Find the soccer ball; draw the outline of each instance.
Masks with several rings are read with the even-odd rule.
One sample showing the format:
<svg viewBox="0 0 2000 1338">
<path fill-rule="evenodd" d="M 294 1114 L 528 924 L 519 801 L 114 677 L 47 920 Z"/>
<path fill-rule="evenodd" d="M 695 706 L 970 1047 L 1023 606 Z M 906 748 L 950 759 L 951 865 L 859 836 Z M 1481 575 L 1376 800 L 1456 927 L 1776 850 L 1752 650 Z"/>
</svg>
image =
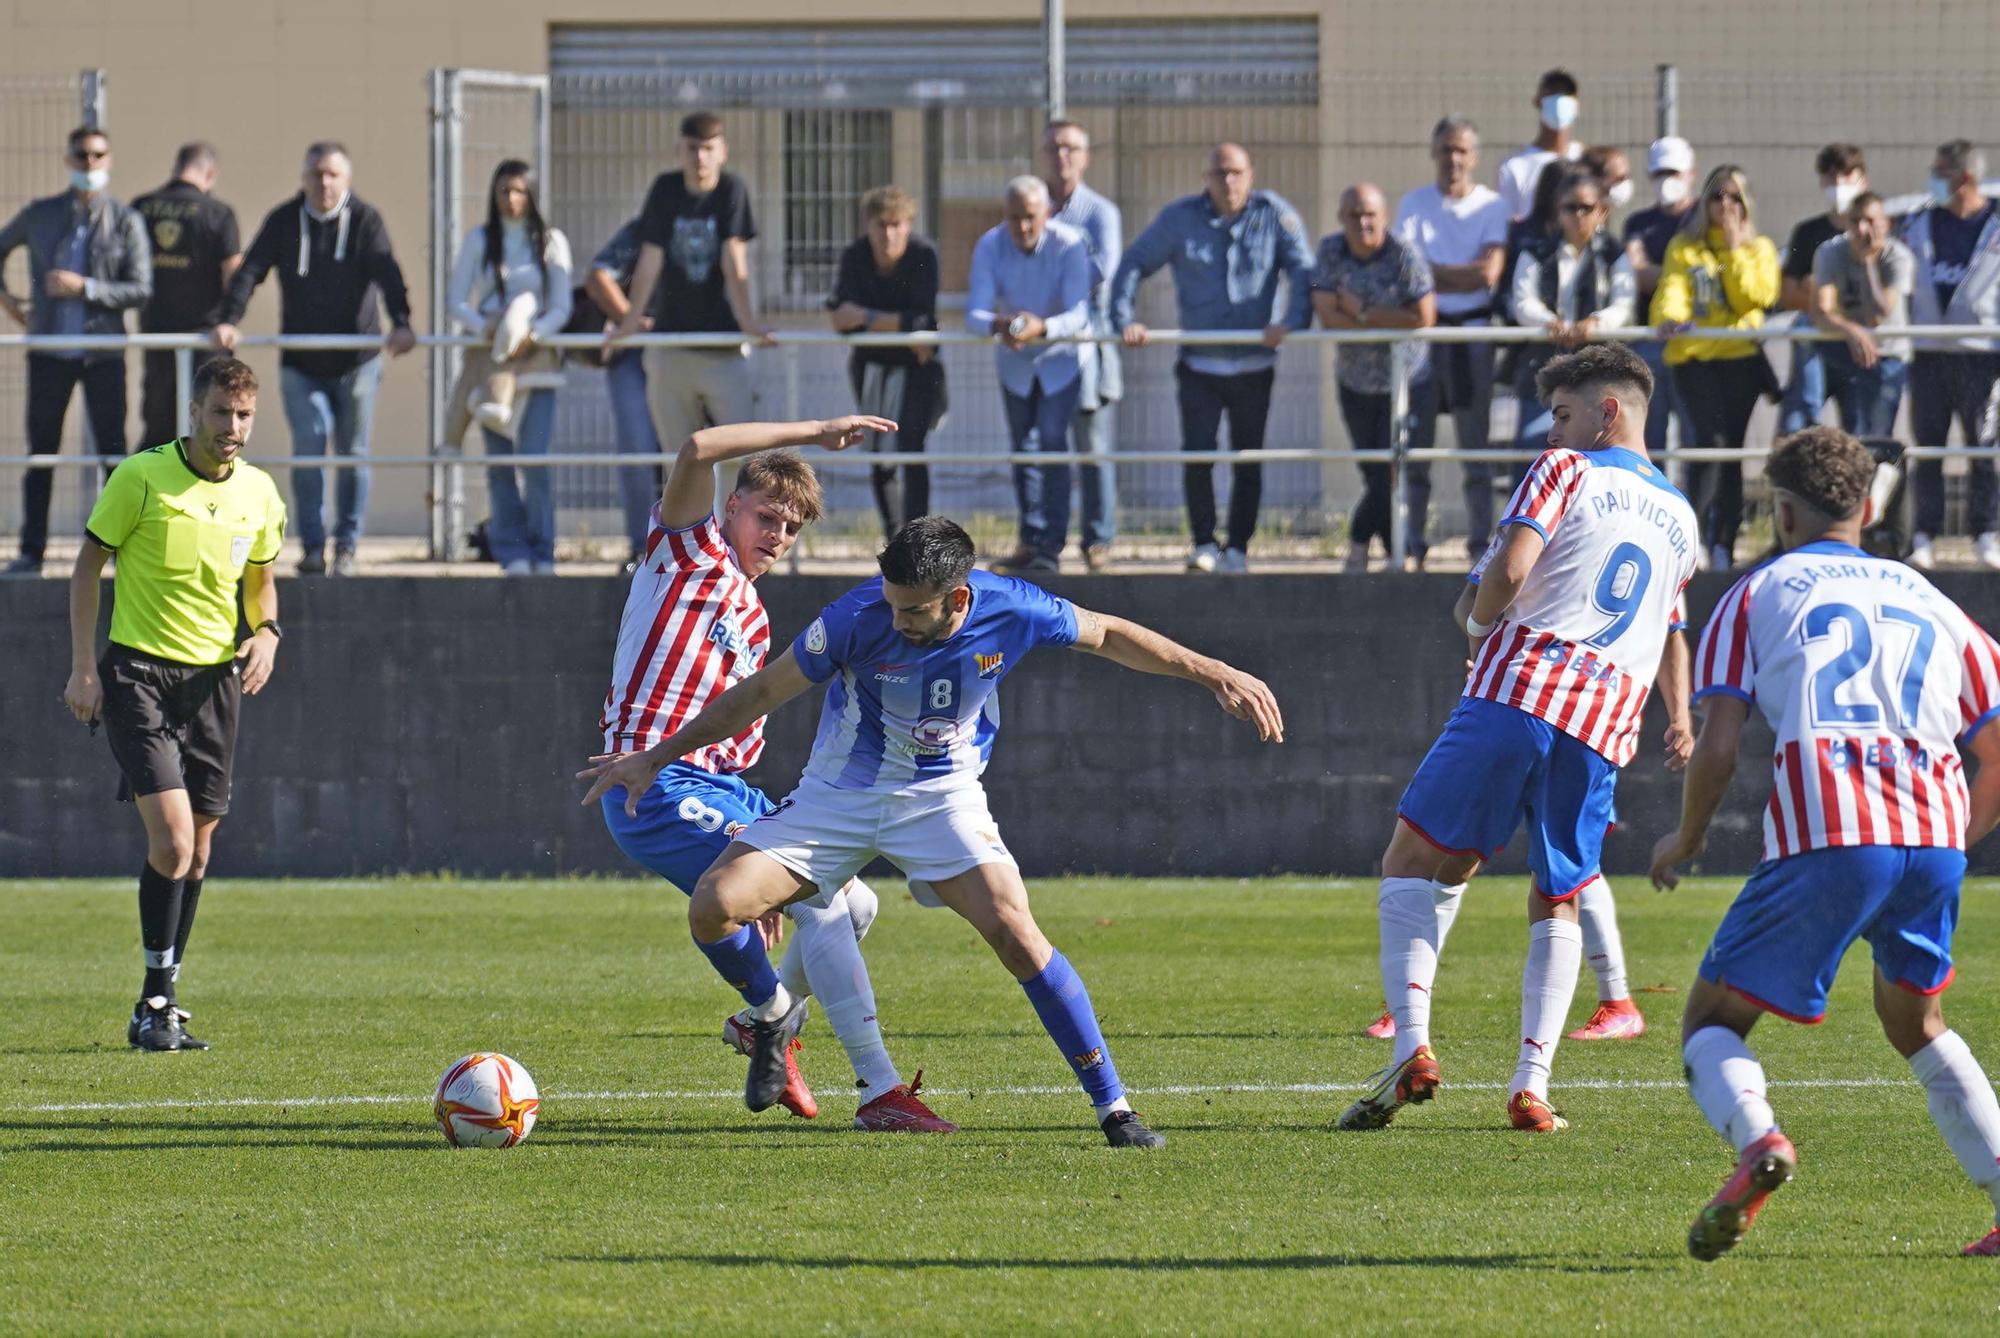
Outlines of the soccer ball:
<svg viewBox="0 0 2000 1338">
<path fill-rule="evenodd" d="M 435 1118 L 447 1141 L 454 1147 L 506 1148 L 525 1140 L 536 1123 L 539 1105 L 538 1088 L 524 1067 L 502 1053 L 480 1052 L 465 1056 L 448 1067 L 437 1085 L 434 1101 Z"/>
</svg>

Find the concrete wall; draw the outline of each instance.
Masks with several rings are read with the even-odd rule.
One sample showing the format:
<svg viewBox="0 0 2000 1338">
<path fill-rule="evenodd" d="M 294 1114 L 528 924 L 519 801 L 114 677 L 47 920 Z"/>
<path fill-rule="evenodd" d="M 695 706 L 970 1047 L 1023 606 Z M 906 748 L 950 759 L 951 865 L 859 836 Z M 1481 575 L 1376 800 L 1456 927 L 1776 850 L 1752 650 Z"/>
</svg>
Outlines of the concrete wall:
<svg viewBox="0 0 2000 1338">
<path fill-rule="evenodd" d="M 1055 587 L 1084 604 L 1136 618 L 1267 678 L 1287 714 L 1288 743 L 1268 748 L 1191 686 L 1130 674 L 1092 656 L 1044 651 L 1003 689 L 1006 722 L 986 781 L 1009 844 L 1031 875 L 1067 871 L 1247 875 L 1278 871 L 1369 873 L 1385 842 L 1397 796 L 1460 692 L 1462 645 L 1446 619 L 1457 581 L 1443 576 L 1369 580 L 1300 576 L 1198 581 L 1153 577 L 1071 578 Z M 218 874 L 312 876 L 431 870 L 539 875 L 628 869 L 570 775 L 591 752 L 624 590 L 621 580 L 371 580 L 285 584 L 286 639 L 273 685 L 245 706 L 235 806 L 218 842 Z M 111 801 L 117 775 L 105 743 L 75 724 L 57 702 L 67 671 L 65 591 L 58 582 L 0 583 L 8 668 L 0 694 L 0 877 L 134 872 L 144 855 L 136 814 Z M 1620 780 L 1621 833 L 1609 844 L 1613 872 L 1641 872 L 1653 838 L 1677 818 L 1679 782 L 1661 769 L 1651 744 Z M 1755 863 L 1769 739 L 1757 726 L 1715 837 L 1710 868 L 1739 871 Z M 817 693 L 776 717 L 758 782 L 781 795 L 795 780 L 818 713 Z M 772 578 L 765 591 L 778 637 L 788 637 L 851 582 L 833 578 Z M 2000 625 L 2000 581 L 1965 574 L 1940 583 L 1987 626 Z M 1723 588 L 1706 577 L 1692 591 L 1697 618 Z M 1990 843 L 1975 865 L 2000 872 L 2000 847 Z M 1650 742 L 1665 725 L 1655 708 L 1646 726 Z M 1518 840 L 1503 867 L 1522 868 Z"/>
</svg>

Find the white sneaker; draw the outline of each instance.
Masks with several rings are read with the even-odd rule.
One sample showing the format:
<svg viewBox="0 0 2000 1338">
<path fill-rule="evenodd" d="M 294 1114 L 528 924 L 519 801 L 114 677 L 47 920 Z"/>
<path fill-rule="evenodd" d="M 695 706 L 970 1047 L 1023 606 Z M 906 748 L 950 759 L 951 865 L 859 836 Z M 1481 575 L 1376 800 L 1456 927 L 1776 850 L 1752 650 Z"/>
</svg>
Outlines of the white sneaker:
<svg viewBox="0 0 2000 1338">
<path fill-rule="evenodd" d="M 1247 555 L 1242 549 L 1228 548 L 1223 551 L 1217 569 L 1224 574 L 1238 575 L 1247 574 L 1249 570 Z"/>
<path fill-rule="evenodd" d="M 531 570 L 530 563 L 525 559 L 515 559 L 502 564 L 502 574 L 509 576 L 518 576 L 530 574 Z"/>
<path fill-rule="evenodd" d="M 1213 542 L 1195 546 L 1187 560 L 1186 570 L 1190 572 L 1211 573 L 1216 570 L 1221 556 L 1220 551 Z"/>
<path fill-rule="evenodd" d="M 553 575 L 556 571 L 556 563 L 552 560 L 533 560 L 530 565 L 531 573 L 537 575 Z"/>
<path fill-rule="evenodd" d="M 1989 568 L 2000 569 L 2000 533 L 1989 531 L 1978 536 L 1976 542 L 1976 550 L 1979 561 Z"/>
<path fill-rule="evenodd" d="M 1911 550 L 1907 560 L 1910 565 L 1921 570 L 1932 570 L 1935 566 L 1935 558 L 1931 536 L 1921 533 L 1913 534 Z"/>
<path fill-rule="evenodd" d="M 1733 565 L 1733 553 L 1728 547 L 1718 544 L 1711 547 L 1709 562 L 1712 569 L 1719 571 L 1728 571 Z"/>
</svg>

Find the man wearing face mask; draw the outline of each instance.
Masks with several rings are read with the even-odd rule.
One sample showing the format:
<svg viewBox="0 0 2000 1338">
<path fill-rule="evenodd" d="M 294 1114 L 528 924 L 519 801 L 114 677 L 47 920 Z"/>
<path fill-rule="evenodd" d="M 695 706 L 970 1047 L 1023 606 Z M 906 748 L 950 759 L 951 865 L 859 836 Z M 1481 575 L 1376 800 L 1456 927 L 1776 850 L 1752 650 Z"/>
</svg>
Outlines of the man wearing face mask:
<svg viewBox="0 0 2000 1338">
<path fill-rule="evenodd" d="M 1648 152 L 1648 170 L 1657 203 L 1628 217 L 1621 237 L 1637 283 L 1637 312 L 1647 312 L 1658 283 L 1667 247 L 1695 204 L 1696 158 L 1689 143 L 1676 135 L 1655 140 Z M 1646 422 L 1646 443 L 1649 453 L 1658 454 L 1666 449 L 1669 420 L 1681 412 L 1672 377 L 1665 376 L 1664 344 L 1657 340 L 1643 340 L 1632 345 L 1655 376 L 1653 401 Z"/>
<path fill-rule="evenodd" d="M 1820 149 L 1814 162 L 1826 208 L 1799 222 L 1789 235 L 1781 273 L 1781 306 L 1808 319 L 1817 308 L 1817 286 L 1813 277 L 1814 259 L 1820 247 L 1845 231 L 1848 207 L 1869 185 L 1863 151 L 1852 143 L 1831 143 Z M 1817 422 L 1827 396 L 1821 346 L 1807 341 L 1791 344 L 1792 370 L 1781 410 L 1779 433 L 1789 435 Z"/>
<path fill-rule="evenodd" d="M 1928 184 L 1933 203 L 1910 221 L 1903 238 L 1918 261 L 1911 301 L 1911 323 L 2000 326 L 2000 225 L 1993 202 L 1982 195 L 1985 154 L 1962 138 L 1938 146 Z M 2000 378 L 2000 337 L 1951 340 L 1918 340 L 1910 378 L 1913 432 L 1920 445 L 1943 446 L 1955 416 L 1967 442 L 1991 446 L 1995 439 L 1995 421 L 1988 407 Z M 2000 569 L 2000 491 L 1993 459 L 1969 460 L 1968 527 L 1975 536 L 1980 562 Z M 1928 570 L 1934 563 L 1932 539 L 1942 528 L 1944 517 L 1943 461 L 1919 460 L 1913 470 L 1916 507 L 1911 564 Z"/>
<path fill-rule="evenodd" d="M 29 250 L 30 294 L 25 305 L 0 283 L 0 308 L 32 336 L 124 335 L 124 311 L 145 305 L 152 291 L 151 256 L 142 217 L 106 193 L 112 168 L 109 136 L 94 127 L 80 127 L 68 136 L 69 190 L 31 203 L 0 229 L 0 272 L 13 251 L 25 245 Z M 80 383 L 96 449 L 101 455 L 124 455 L 127 396 L 123 351 L 56 349 L 27 354 L 27 437 L 31 455 L 58 452 L 71 395 Z M 31 469 L 22 474 L 23 515 L 18 556 L 5 568 L 8 575 L 40 575 L 54 475 L 49 469 Z"/>
<path fill-rule="evenodd" d="M 343 145 L 323 140 L 309 146 L 304 159 L 301 190 L 266 216 L 229 286 L 213 339 L 225 351 L 236 347 L 240 321 L 257 286 L 275 269 L 280 281 L 280 329 L 287 334 L 379 335 L 378 296 L 393 325 L 382 346 L 397 357 L 415 347 L 407 289 L 380 213 L 351 192 L 352 163 Z M 281 355 L 281 395 L 296 455 L 324 455 L 330 440 L 336 455 L 366 457 L 381 366 L 374 350 L 285 350 Z M 365 466 L 338 470 L 332 572 L 338 577 L 352 574 L 367 501 L 370 474 Z M 294 469 L 293 486 L 303 553 L 298 570 L 301 575 L 325 574 L 324 482 L 319 469 Z"/>
<path fill-rule="evenodd" d="M 1607 212 L 1626 208 L 1634 198 L 1635 190 L 1631 180 L 1629 158 L 1623 149 L 1610 145 L 1595 145 L 1586 148 L 1578 161 L 1580 166 L 1597 178 L 1604 186 L 1604 202 Z"/>
<path fill-rule="evenodd" d="M 1580 113 L 1577 80 L 1566 70 L 1558 68 L 1541 75 L 1535 98 L 1540 124 L 1533 142 L 1503 161 L 1499 173 L 1499 194 L 1507 206 L 1510 219 L 1517 220 L 1526 216 L 1532 207 L 1534 190 L 1544 166 L 1554 160 L 1574 161 L 1582 155 L 1583 145 L 1572 137 L 1571 130 Z"/>
</svg>

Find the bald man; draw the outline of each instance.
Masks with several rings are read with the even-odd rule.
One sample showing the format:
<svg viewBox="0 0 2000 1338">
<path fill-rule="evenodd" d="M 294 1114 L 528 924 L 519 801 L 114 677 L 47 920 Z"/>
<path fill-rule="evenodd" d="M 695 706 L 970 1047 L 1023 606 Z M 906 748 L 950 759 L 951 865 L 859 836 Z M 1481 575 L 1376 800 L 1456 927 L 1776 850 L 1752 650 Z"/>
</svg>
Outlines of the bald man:
<svg viewBox="0 0 2000 1338">
<path fill-rule="evenodd" d="M 1309 287 L 1311 260 L 1306 233 L 1297 211 L 1276 193 L 1255 188 L 1251 157 L 1240 144 L 1217 144 L 1208 156 L 1203 191 L 1169 203 L 1126 251 L 1111 281 L 1110 322 L 1127 348 L 1145 346 L 1151 335 L 1134 316 L 1139 283 L 1164 266 L 1171 266 L 1182 329 L 1261 331 L 1261 344 L 1183 345 L 1175 367 L 1184 451 L 1216 451 L 1222 418 L 1227 413 L 1232 451 L 1245 452 L 1262 448 L 1279 346 L 1289 332 L 1310 324 Z M 1184 487 L 1192 537 L 1188 571 L 1244 574 L 1261 503 L 1261 465 L 1234 465 L 1225 542 L 1218 546 L 1212 468 L 1204 462 L 1184 467 Z"/>
</svg>

